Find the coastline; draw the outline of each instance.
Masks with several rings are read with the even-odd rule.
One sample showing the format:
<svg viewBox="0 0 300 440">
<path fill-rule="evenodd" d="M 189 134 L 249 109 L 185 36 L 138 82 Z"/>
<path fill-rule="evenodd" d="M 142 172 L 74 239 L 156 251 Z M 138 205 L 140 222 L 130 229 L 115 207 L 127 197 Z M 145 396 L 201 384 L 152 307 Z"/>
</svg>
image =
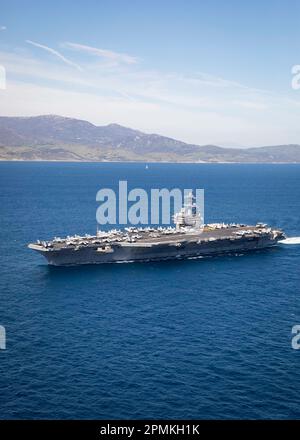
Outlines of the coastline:
<svg viewBox="0 0 300 440">
<path fill-rule="evenodd" d="M 0 162 L 7 162 L 11 163 L 16 162 L 40 163 L 44 162 L 65 163 L 109 163 L 107 164 L 116 163 L 126 163 L 149 164 L 203 164 L 213 164 L 217 165 L 220 164 L 224 164 L 255 165 L 295 165 L 300 164 L 300 162 L 291 162 L 293 161 L 285 162 L 245 162 L 231 161 L 233 162 L 225 161 L 213 161 L 209 162 L 201 161 L 157 161 L 145 160 L 135 161 L 125 160 L 127 161 L 120 160 L 116 161 L 110 160 L 112 161 L 105 160 L 101 161 L 81 160 L 69 160 L 49 159 L 45 160 L 41 159 L 36 160 L 12 159 L 4 159 L 0 158 Z"/>
</svg>

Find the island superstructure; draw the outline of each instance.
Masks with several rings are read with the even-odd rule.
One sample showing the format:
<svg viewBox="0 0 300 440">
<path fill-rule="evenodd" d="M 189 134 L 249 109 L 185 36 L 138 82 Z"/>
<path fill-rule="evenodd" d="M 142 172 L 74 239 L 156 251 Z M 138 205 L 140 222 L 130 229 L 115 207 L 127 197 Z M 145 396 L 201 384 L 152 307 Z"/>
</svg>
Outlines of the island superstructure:
<svg viewBox="0 0 300 440">
<path fill-rule="evenodd" d="M 138 227 L 134 226 L 106 231 L 97 230 L 96 235 L 70 236 L 63 238 L 57 237 L 49 241 L 38 241 L 27 246 L 45 256 L 50 265 L 60 266 L 125 262 L 142 262 L 192 258 L 229 253 L 241 253 L 270 247 L 275 245 L 281 240 L 285 238 L 283 231 L 277 228 L 271 228 L 267 224 L 259 223 L 253 225 L 216 223 L 201 225 L 201 215 L 194 210 L 195 206 L 189 200 L 174 217 L 175 227 Z"/>
</svg>

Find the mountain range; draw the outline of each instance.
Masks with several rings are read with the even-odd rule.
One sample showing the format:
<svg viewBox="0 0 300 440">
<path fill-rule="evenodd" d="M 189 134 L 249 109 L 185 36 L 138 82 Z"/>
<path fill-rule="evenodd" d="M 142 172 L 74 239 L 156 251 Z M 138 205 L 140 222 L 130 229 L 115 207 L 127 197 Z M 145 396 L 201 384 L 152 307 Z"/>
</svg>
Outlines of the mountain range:
<svg viewBox="0 0 300 440">
<path fill-rule="evenodd" d="M 111 124 L 104 126 L 97 126 L 87 121 L 54 115 L 46 115 L 30 117 L 0 117 L 0 160 L 63 161 L 131 161 L 154 162 L 171 162 L 258 163 L 300 163 L 300 145 L 282 145 L 262 147 L 242 148 L 226 148 L 213 145 L 194 145 L 156 134 L 148 134 L 116 124 Z"/>
</svg>

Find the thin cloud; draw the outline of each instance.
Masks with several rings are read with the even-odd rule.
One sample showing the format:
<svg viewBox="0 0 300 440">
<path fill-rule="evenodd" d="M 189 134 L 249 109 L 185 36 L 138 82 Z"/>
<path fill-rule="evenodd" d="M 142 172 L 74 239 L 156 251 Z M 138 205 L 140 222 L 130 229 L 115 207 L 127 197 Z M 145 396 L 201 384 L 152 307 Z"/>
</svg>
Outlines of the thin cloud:
<svg viewBox="0 0 300 440">
<path fill-rule="evenodd" d="M 111 69 L 110 62 L 100 63 L 96 56 L 93 63 L 83 64 L 85 75 L 76 70 L 70 76 L 70 67 L 64 63 L 54 63 L 47 59 L 29 56 L 28 52 L 16 51 L 0 51 L 0 59 L 10 76 L 15 78 L 15 83 L 10 82 L 10 87 L 2 94 L 0 114 L 21 115 L 59 113 L 101 124 L 113 121 L 148 132 L 156 132 L 194 144 L 214 144 L 228 146 L 250 146 L 295 143 L 299 142 L 300 134 L 299 122 L 300 102 L 288 95 L 256 90 L 245 85 L 203 73 L 188 74 L 177 72 L 168 73 L 152 70 L 125 68 L 123 64 Z M 104 65 L 99 70 L 99 63 Z M 49 80 L 46 88 L 45 79 Z"/>
<path fill-rule="evenodd" d="M 61 53 L 47 46 L 34 42 L 30 40 L 26 40 L 27 43 L 39 48 L 40 48 L 48 52 L 57 57 L 65 63 L 81 71 L 82 69 L 80 66 L 63 56 Z"/>
<path fill-rule="evenodd" d="M 115 52 L 110 50 L 102 49 L 75 43 L 67 42 L 63 44 L 63 47 L 73 50 L 81 51 L 86 53 L 111 60 L 118 63 L 130 64 L 134 64 L 138 63 L 138 58 L 132 56 L 127 54 Z"/>
<path fill-rule="evenodd" d="M 0 26 L 0 31 L 3 31 L 7 29 L 7 27 L 5 26 Z"/>
</svg>

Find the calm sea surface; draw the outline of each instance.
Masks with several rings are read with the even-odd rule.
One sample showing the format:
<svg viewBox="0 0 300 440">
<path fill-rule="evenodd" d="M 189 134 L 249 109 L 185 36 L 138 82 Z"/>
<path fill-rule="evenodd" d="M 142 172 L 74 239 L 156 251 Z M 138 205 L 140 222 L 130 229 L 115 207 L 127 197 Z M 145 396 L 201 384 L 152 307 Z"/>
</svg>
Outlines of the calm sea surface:
<svg viewBox="0 0 300 440">
<path fill-rule="evenodd" d="M 0 418 L 36 419 L 49 418 L 218 418 L 222 419 L 235 418 L 300 418 L 300 351 L 291 349 L 291 329 L 294 324 L 300 324 L 300 245 L 289 245 L 241 256 L 228 256 L 187 261 L 58 268 L 47 267 L 45 259 L 26 248 L 28 242 L 60 236 L 95 232 L 96 192 L 102 187 L 116 187 L 119 180 L 128 180 L 129 188 L 205 188 L 205 221 L 265 222 L 282 227 L 290 237 L 300 236 L 300 165 L 262 165 L 150 164 L 147 170 L 144 164 L 28 163 L 0 163 L 0 325 L 5 326 L 7 334 L 7 350 L 0 350 Z"/>
</svg>

